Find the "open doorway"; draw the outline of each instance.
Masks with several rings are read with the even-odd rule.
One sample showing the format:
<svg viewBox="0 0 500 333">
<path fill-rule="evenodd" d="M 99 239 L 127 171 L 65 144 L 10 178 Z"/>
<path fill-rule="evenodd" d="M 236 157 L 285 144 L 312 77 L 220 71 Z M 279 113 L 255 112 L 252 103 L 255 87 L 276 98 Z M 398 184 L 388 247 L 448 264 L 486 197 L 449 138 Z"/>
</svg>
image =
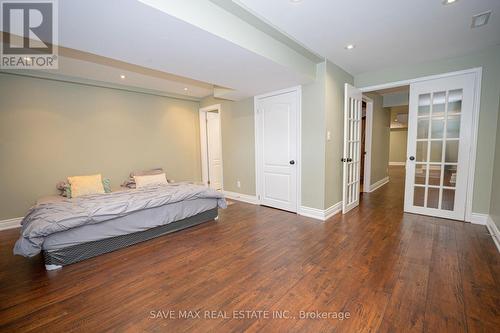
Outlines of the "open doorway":
<svg viewBox="0 0 500 333">
<path fill-rule="evenodd" d="M 364 171 L 363 192 L 372 192 L 377 190 L 389 182 L 390 174 L 404 175 L 405 169 L 408 123 L 409 85 L 395 87 L 395 88 L 371 91 L 363 94 L 363 101 L 366 102 L 366 108 L 363 108 L 363 118 L 361 129 L 364 136 L 364 152 L 365 156 Z M 404 181 L 400 184 L 404 187 Z"/>
<path fill-rule="evenodd" d="M 471 215 L 477 130 L 479 85 L 482 69 L 472 69 L 459 72 L 448 73 L 426 78 L 415 79 L 410 82 L 392 83 L 379 86 L 375 89 L 363 88 L 364 94 L 382 96 L 382 108 L 388 112 L 387 132 L 390 148 L 388 152 L 387 169 L 399 167 L 404 171 L 404 208 L 406 212 L 471 222 Z M 376 159 L 382 155 L 375 152 L 377 132 L 374 119 L 373 129 L 372 170 L 376 167 Z"/>
<path fill-rule="evenodd" d="M 363 100 L 362 103 L 362 108 L 361 129 L 361 154 L 362 154 L 360 170 L 360 189 L 361 195 L 364 191 L 363 189 L 364 185 L 364 178 L 365 164 L 366 146 L 365 148 L 366 142 L 366 112 L 367 104 L 365 100 Z"/>
<path fill-rule="evenodd" d="M 220 104 L 218 104 L 199 109 L 200 127 L 200 144 L 202 171 L 202 182 L 207 186 L 216 190 L 221 191 L 223 190 L 223 174 L 222 151 L 221 125 Z"/>
<path fill-rule="evenodd" d="M 373 104 L 373 100 L 367 96 L 363 94 L 362 98 L 361 129 L 361 148 L 360 171 L 360 195 L 364 192 L 369 192 L 371 175 L 371 134 L 372 124 Z"/>
</svg>

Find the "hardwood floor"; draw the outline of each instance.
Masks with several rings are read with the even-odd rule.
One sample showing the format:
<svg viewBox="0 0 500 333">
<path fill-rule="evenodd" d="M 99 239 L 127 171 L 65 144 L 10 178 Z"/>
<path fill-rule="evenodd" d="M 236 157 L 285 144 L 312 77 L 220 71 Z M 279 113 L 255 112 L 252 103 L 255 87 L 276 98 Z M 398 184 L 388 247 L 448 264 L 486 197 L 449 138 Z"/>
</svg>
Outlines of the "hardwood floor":
<svg viewBox="0 0 500 333">
<path fill-rule="evenodd" d="M 32 331 L 83 331 L 90 332 L 111 331 L 148 332 L 207 331 L 311 331 L 361 332 L 368 331 L 394 332 L 398 331 L 435 332 L 500 332 L 500 256 L 484 226 L 402 213 L 403 197 L 403 177 L 401 169 L 391 167 L 391 182 L 375 192 L 363 195 L 360 207 L 344 216 L 338 214 L 324 223 L 278 210 L 241 203 L 234 203 L 220 213 L 220 221 L 208 223 L 66 267 L 58 271 L 46 272 L 39 257 L 30 260 L 12 255 L 12 248 L 19 230 L 0 231 L 0 332 Z M 301 311 L 320 312 L 331 317 L 344 315 L 350 318 L 300 319 Z M 195 317 L 197 310 L 201 318 L 178 318 L 185 310 L 187 316 Z M 266 314 L 271 317 L 281 314 L 286 319 L 264 318 Z M 173 309 L 176 319 L 167 318 Z"/>
</svg>

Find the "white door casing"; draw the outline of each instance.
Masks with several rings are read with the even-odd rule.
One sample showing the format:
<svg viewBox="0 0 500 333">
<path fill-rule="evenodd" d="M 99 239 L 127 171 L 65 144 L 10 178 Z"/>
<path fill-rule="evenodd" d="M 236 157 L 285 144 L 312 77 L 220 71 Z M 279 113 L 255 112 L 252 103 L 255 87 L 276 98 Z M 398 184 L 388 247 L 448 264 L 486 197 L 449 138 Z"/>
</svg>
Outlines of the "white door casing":
<svg viewBox="0 0 500 333">
<path fill-rule="evenodd" d="M 359 205 L 360 187 L 361 145 L 361 129 L 362 107 L 362 94 L 360 90 L 348 84 L 345 84 L 344 105 L 344 153 L 342 158 L 343 166 L 343 205 L 342 210 L 344 214 L 348 212 L 355 207 Z"/>
<path fill-rule="evenodd" d="M 463 74 L 414 83 L 410 85 L 409 119 L 405 191 L 405 211 L 413 213 L 428 215 L 464 221 L 467 196 L 467 182 L 470 164 L 470 155 L 472 136 L 475 74 Z"/>
<path fill-rule="evenodd" d="M 298 212 L 298 179 L 299 147 L 299 127 L 298 118 L 300 114 L 300 89 L 293 89 L 255 97 L 256 123 L 256 162 L 257 192 L 261 204 L 293 212 Z"/>
</svg>

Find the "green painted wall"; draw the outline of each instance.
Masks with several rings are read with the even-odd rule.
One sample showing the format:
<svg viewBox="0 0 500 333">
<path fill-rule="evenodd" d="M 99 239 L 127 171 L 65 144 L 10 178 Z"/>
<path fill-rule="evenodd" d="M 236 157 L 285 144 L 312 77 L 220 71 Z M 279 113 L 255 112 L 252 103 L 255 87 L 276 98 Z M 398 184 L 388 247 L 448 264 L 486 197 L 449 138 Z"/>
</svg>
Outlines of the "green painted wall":
<svg viewBox="0 0 500 333">
<path fill-rule="evenodd" d="M 320 209 L 324 209 L 325 163 L 325 87 L 326 63 L 322 63 L 317 65 L 316 79 L 313 83 L 302 86 L 302 145 L 301 149 L 302 153 L 302 166 L 301 170 L 302 186 L 302 206 Z"/>
<path fill-rule="evenodd" d="M 497 121 L 496 141 L 495 148 L 495 155 L 494 166 L 492 186 L 492 192 L 490 206 L 490 216 L 499 230 L 500 230 L 500 116 Z M 500 113 L 500 106 L 499 111 Z"/>
<path fill-rule="evenodd" d="M 228 191 L 251 195 L 256 195 L 255 172 L 255 162 L 254 107 L 253 98 L 249 98 L 241 101 L 236 102 L 208 97 L 200 101 L 200 107 L 204 107 L 216 104 L 221 104 L 221 126 L 222 142 L 223 164 L 223 175 L 224 189 Z M 241 187 L 236 187 L 239 179 Z"/>
<path fill-rule="evenodd" d="M 111 89 L 0 73 L 0 178 L 2 186 L 0 193 L 0 220 L 23 216 L 28 208 L 40 197 L 57 193 L 55 186 L 58 181 L 65 180 L 67 176 L 99 173 L 111 179 L 112 187 L 118 187 L 128 176 L 132 170 L 163 167 L 169 178 L 177 180 L 201 180 L 198 102 L 194 102 Z"/>
<path fill-rule="evenodd" d="M 343 200 L 342 199 L 343 163 L 339 160 L 343 155 L 344 103 L 344 97 L 345 83 L 353 84 L 353 77 L 335 64 L 328 61 L 326 63 L 326 75 L 325 80 L 326 84 L 325 115 L 326 131 L 330 131 L 331 135 L 330 141 L 326 141 L 325 162 L 325 197 L 324 210 Z M 323 131 L 323 139 L 326 139 L 326 133 Z"/>
<path fill-rule="evenodd" d="M 352 76 L 331 62 L 327 61 L 317 65 L 316 81 L 310 84 L 302 86 L 302 206 L 320 209 L 326 209 L 342 200 L 342 164 L 340 160 L 343 153 L 343 127 L 344 105 L 344 83 L 353 83 Z M 330 131 L 331 139 L 327 142 L 327 131 Z"/>
<path fill-rule="evenodd" d="M 407 140 L 408 133 L 407 129 L 391 129 L 390 134 L 390 147 L 389 162 L 406 162 Z"/>
<path fill-rule="evenodd" d="M 406 162 L 407 156 L 407 145 L 408 127 L 402 128 L 390 128 L 390 141 L 389 162 Z M 408 113 L 408 105 L 390 107 L 390 118 L 391 124 L 396 118 L 399 113 Z M 384 103 L 386 103 L 386 97 L 384 94 Z M 396 122 L 394 122 L 394 126 L 400 125 Z"/>
<path fill-rule="evenodd" d="M 476 177 L 474 186 L 473 201 L 473 211 L 479 213 L 488 213 L 490 208 L 490 200 L 492 189 L 492 182 L 495 146 L 492 144 L 495 140 L 497 129 L 497 120 L 499 111 L 500 77 L 500 45 L 468 55 L 449 59 L 407 66 L 394 67 L 372 72 L 356 75 L 354 79 L 356 87 L 364 87 L 425 76 L 478 67 L 483 67 L 483 72 L 481 90 L 481 99 L 478 138 L 478 144 L 475 173 Z"/>
</svg>

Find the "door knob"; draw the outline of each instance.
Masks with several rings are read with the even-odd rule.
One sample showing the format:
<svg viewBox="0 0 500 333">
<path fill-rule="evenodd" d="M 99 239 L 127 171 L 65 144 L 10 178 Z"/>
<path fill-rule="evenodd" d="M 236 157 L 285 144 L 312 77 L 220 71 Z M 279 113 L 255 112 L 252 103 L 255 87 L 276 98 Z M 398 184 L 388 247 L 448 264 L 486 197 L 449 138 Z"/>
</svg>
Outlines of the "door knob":
<svg viewBox="0 0 500 333">
<path fill-rule="evenodd" d="M 293 161 L 292 159 L 289 163 L 292 165 L 296 164 L 295 163 L 294 159 Z"/>
<path fill-rule="evenodd" d="M 347 158 L 347 162 L 352 162 L 352 158 Z"/>
<path fill-rule="evenodd" d="M 410 156 L 409 159 L 411 161 L 415 160 L 415 157 L 414 156 Z"/>
</svg>

